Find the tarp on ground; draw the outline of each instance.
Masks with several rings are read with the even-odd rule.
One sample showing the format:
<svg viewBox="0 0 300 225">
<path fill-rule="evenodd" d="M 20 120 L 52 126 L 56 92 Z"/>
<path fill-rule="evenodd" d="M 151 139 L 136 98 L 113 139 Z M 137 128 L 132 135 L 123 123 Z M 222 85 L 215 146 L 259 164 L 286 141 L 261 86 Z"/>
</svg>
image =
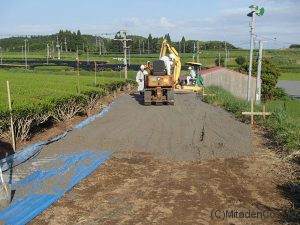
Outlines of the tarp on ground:
<svg viewBox="0 0 300 225">
<path fill-rule="evenodd" d="M 9 224 L 26 224 L 48 207 L 81 180 L 84 178 L 98 167 L 111 155 L 111 152 L 105 151 L 104 152 L 97 150 L 81 150 L 83 151 L 60 155 L 54 160 L 45 165 L 43 169 L 35 171 L 35 172 L 17 183 L 12 185 L 12 189 L 16 191 L 12 202 L 9 207 L 0 212 L 0 223 Z"/>
<path fill-rule="evenodd" d="M 70 129 L 64 133 L 48 141 L 40 142 L 38 142 L 27 147 L 19 151 L 12 155 L 8 156 L 5 158 L 0 160 L 0 166 L 2 170 L 2 171 L 6 171 L 11 168 L 16 166 L 36 156 L 41 151 L 43 146 L 58 141 L 66 136 L 73 129 Z M 97 118 L 101 118 L 102 117 L 109 111 L 110 107 L 110 105 L 108 106 L 103 108 L 100 113 L 94 115 L 84 120 L 73 128 L 74 129 L 80 129 L 84 127 L 93 121 Z"/>
</svg>

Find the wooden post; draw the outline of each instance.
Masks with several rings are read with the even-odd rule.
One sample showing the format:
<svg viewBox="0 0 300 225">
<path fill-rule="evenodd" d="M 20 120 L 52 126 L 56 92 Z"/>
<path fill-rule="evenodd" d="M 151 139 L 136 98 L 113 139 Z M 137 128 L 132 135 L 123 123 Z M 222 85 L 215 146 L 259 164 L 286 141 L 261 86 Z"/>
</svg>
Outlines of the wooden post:
<svg viewBox="0 0 300 225">
<path fill-rule="evenodd" d="M 251 101 L 251 114 L 252 112 L 251 117 L 251 125 L 255 124 L 254 123 L 254 114 L 253 116 L 254 108 L 254 100 L 252 96 Z"/>
<path fill-rule="evenodd" d="M 96 74 L 97 70 L 97 65 L 95 60 L 94 63 L 94 67 L 95 71 L 94 76 L 95 74 L 94 81 L 95 87 L 97 83 L 97 78 Z"/>
<path fill-rule="evenodd" d="M 266 109 L 265 104 L 263 104 L 262 108 L 263 116 L 264 120 L 265 119 L 265 115 Z"/>
<path fill-rule="evenodd" d="M 15 153 L 16 150 L 16 144 L 15 140 L 14 127 L 12 113 L 12 108 L 11 101 L 10 88 L 9 81 L 7 81 L 7 87 L 8 101 L 10 116 L 11 133 L 12 139 L 12 146 Z"/>
</svg>

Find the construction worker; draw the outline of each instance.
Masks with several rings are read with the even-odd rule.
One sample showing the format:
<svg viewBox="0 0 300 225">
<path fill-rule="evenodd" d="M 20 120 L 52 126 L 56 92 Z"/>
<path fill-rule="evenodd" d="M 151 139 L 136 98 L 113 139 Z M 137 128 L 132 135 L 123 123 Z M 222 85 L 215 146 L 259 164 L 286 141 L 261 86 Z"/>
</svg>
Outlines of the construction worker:
<svg viewBox="0 0 300 225">
<path fill-rule="evenodd" d="M 140 93 L 141 96 L 143 94 L 144 86 L 144 77 L 145 73 L 143 72 L 146 72 L 145 69 L 144 65 L 142 65 L 141 64 L 140 69 L 137 73 L 136 77 L 136 81 L 138 84 L 138 90 Z"/>
<path fill-rule="evenodd" d="M 175 58 L 174 54 L 170 54 L 168 58 L 168 56 L 164 56 L 159 59 L 164 61 L 167 73 L 167 75 L 171 75 L 171 65 L 172 65 Z"/>
<path fill-rule="evenodd" d="M 196 74 L 192 67 L 190 65 L 188 68 L 187 83 L 188 86 L 190 83 L 190 79 L 195 79 L 196 78 Z"/>
</svg>

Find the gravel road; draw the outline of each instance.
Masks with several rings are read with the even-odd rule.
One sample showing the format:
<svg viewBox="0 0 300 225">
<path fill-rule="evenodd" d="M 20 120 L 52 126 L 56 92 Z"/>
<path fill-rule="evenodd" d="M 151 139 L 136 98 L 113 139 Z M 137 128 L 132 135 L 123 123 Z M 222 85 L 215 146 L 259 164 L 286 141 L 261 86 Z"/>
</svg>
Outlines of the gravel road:
<svg viewBox="0 0 300 225">
<path fill-rule="evenodd" d="M 66 138 L 61 141 L 45 147 L 43 151 L 48 152 L 59 152 L 98 148 L 115 152 L 138 152 L 153 153 L 157 156 L 166 157 L 170 159 L 183 160 L 203 160 L 215 158 L 228 158 L 242 156 L 251 153 L 250 134 L 250 130 L 249 126 L 235 120 L 232 115 L 217 107 L 206 104 L 193 94 L 176 94 L 176 102 L 174 106 L 145 106 L 141 104 L 139 95 L 133 94 L 120 96 L 112 105 L 110 110 L 103 118 L 99 119 L 82 129 L 71 132 Z"/>
</svg>

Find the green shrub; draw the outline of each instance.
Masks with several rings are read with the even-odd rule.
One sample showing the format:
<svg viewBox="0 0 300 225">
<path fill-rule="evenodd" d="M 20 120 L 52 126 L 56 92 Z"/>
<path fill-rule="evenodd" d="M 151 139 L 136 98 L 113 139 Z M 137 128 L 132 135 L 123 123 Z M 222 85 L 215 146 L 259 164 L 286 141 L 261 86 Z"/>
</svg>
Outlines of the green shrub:
<svg viewBox="0 0 300 225">
<path fill-rule="evenodd" d="M 242 56 L 238 56 L 235 60 L 238 65 L 242 65 L 246 62 L 246 58 Z"/>
</svg>

